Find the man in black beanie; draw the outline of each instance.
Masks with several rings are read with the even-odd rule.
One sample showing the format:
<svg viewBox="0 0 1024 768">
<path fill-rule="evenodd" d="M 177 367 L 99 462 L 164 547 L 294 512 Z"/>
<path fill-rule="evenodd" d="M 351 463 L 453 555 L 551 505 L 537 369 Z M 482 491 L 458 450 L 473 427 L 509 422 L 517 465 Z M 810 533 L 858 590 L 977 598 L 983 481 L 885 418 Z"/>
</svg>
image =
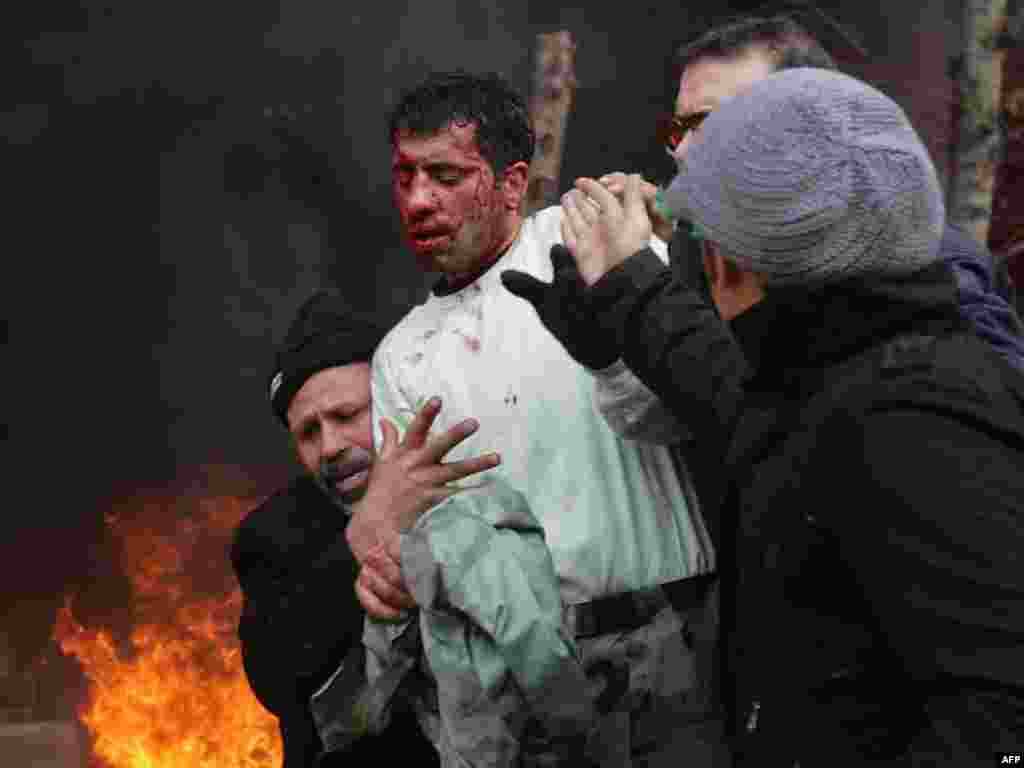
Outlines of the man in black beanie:
<svg viewBox="0 0 1024 768">
<path fill-rule="evenodd" d="M 323 749 L 310 708 L 310 697 L 340 668 L 351 648 L 360 642 L 364 616 L 353 589 L 359 569 L 344 536 L 351 506 L 363 497 L 370 484 L 370 466 L 373 459 L 369 367 L 373 351 L 388 330 L 371 319 L 351 311 L 339 297 L 319 291 L 300 308 L 275 359 L 268 387 L 273 412 L 288 430 L 305 472 L 250 513 L 237 529 L 230 556 L 245 598 L 239 628 L 245 670 L 254 694 L 279 720 L 284 747 L 284 768 L 311 768 Z M 440 404 L 428 404 L 409 428 L 406 440 L 387 461 L 388 474 L 372 496 L 373 514 L 396 522 L 436 502 L 442 484 L 494 465 L 482 459 L 443 465 L 447 473 L 425 471 L 440 464 L 436 447 L 441 441 L 458 442 L 473 431 L 464 424 L 429 442 L 424 438 Z M 397 713 L 382 737 L 364 739 L 351 751 L 336 756 L 339 764 L 360 765 L 365 757 L 391 764 L 391 757 L 431 766 L 439 761 L 432 745 L 423 737 L 411 713 Z M 407 594 L 394 592 L 393 603 L 410 608 L 415 604 Z M 411 510 L 410 499 L 418 495 L 423 500 Z"/>
</svg>

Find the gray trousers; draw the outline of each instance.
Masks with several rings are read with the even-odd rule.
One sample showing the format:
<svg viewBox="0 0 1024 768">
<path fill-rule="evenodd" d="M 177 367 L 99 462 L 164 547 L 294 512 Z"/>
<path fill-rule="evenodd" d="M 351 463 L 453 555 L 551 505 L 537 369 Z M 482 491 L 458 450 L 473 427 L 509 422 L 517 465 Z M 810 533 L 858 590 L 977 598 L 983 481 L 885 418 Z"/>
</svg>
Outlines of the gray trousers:
<svg viewBox="0 0 1024 768">
<path fill-rule="evenodd" d="M 478 755 L 481 765 L 523 768 L 724 768 L 732 764 L 724 741 L 724 720 L 715 663 L 718 627 L 718 583 L 705 579 L 701 588 L 671 603 L 661 589 L 645 591 L 642 600 L 653 601 L 651 620 L 636 629 L 577 638 L 589 689 L 579 693 L 594 700 L 598 718 L 584 749 L 574 749 L 568 758 L 564 744 L 554 745 L 549 736 L 532 727 L 531 718 L 522 719 L 521 700 L 511 691 L 471 729 L 479 745 L 454 744 L 439 718 L 436 694 L 419 698 L 417 708 L 424 731 L 440 751 L 443 766 L 465 768 L 464 754 Z M 492 745 L 509 742 L 509 748 L 495 750 Z M 463 723 L 469 713 L 460 713 Z"/>
<path fill-rule="evenodd" d="M 717 768 L 731 765 L 725 744 L 719 680 L 716 674 L 718 627 L 718 583 L 705 576 L 698 587 L 670 603 L 661 590 L 646 591 L 642 599 L 655 601 L 653 618 L 646 624 L 633 630 L 577 638 L 589 687 L 587 694 L 595 701 L 599 720 L 589 739 L 584 760 L 574 761 L 570 768 Z M 553 752 L 526 739 L 520 760 L 521 768 L 549 768 L 566 765 Z"/>
</svg>

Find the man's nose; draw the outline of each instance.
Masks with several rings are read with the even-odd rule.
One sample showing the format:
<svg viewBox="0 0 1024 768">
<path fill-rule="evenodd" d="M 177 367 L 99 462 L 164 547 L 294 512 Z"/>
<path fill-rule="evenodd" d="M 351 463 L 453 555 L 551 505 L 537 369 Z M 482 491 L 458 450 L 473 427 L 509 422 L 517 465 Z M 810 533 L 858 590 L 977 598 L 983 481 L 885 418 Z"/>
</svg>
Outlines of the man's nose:
<svg viewBox="0 0 1024 768">
<path fill-rule="evenodd" d="M 417 174 L 410 182 L 407 201 L 408 210 L 413 217 L 437 210 L 438 202 L 434 185 L 428 180 Z"/>
<path fill-rule="evenodd" d="M 692 139 L 692 131 L 688 131 L 682 138 L 672 154 L 677 163 L 681 163 L 683 161 Z"/>
<path fill-rule="evenodd" d="M 347 439 L 342 429 L 329 423 L 324 423 L 321 430 L 320 457 L 322 461 L 331 461 L 339 457 L 346 450 L 351 446 L 351 442 Z"/>
</svg>

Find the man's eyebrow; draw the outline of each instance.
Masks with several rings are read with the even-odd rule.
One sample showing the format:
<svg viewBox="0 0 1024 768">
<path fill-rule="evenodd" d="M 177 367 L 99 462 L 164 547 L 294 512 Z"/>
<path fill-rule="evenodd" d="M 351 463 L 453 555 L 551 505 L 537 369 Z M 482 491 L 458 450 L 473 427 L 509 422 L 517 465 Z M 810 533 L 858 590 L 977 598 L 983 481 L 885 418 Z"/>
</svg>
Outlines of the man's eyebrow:
<svg viewBox="0 0 1024 768">
<path fill-rule="evenodd" d="M 392 165 L 393 168 L 402 169 L 409 169 L 420 167 L 428 171 L 456 171 L 465 172 L 471 170 L 471 166 L 467 166 L 453 161 L 441 160 L 429 160 L 418 163 L 411 160 L 396 160 Z"/>
</svg>

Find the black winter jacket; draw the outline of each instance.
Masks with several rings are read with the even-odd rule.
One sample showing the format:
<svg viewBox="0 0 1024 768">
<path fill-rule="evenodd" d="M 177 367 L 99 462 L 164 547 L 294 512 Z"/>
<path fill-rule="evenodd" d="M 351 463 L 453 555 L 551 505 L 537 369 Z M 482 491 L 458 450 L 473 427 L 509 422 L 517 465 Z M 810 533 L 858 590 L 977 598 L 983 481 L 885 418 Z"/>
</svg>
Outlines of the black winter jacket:
<svg viewBox="0 0 1024 768">
<path fill-rule="evenodd" d="M 969 330 L 957 309 L 954 279 L 944 264 L 903 279 L 852 280 L 817 290 L 777 289 L 727 327 L 702 294 L 672 279 L 654 255 L 643 251 L 597 283 L 590 293 L 629 366 L 693 432 L 701 466 L 691 466 L 717 548 L 722 585 L 722 630 L 726 646 L 724 675 L 737 764 L 762 766 L 991 765 L 994 751 L 1022 749 L 1024 736 L 1024 378 Z"/>
<path fill-rule="evenodd" d="M 278 718 L 284 746 L 284 768 L 312 768 L 322 748 L 309 707 L 310 697 L 341 664 L 350 648 L 361 639 L 364 615 L 352 588 L 359 569 L 344 536 L 347 518 L 307 476 L 301 476 L 250 513 L 237 529 L 230 556 L 245 599 L 239 627 L 244 667 L 252 690 L 263 705 Z M 411 713 L 399 713 L 382 736 L 365 738 L 350 752 L 331 757 L 330 766 L 389 765 L 413 756 L 415 765 L 438 765 L 437 751 L 424 739 Z"/>
</svg>

